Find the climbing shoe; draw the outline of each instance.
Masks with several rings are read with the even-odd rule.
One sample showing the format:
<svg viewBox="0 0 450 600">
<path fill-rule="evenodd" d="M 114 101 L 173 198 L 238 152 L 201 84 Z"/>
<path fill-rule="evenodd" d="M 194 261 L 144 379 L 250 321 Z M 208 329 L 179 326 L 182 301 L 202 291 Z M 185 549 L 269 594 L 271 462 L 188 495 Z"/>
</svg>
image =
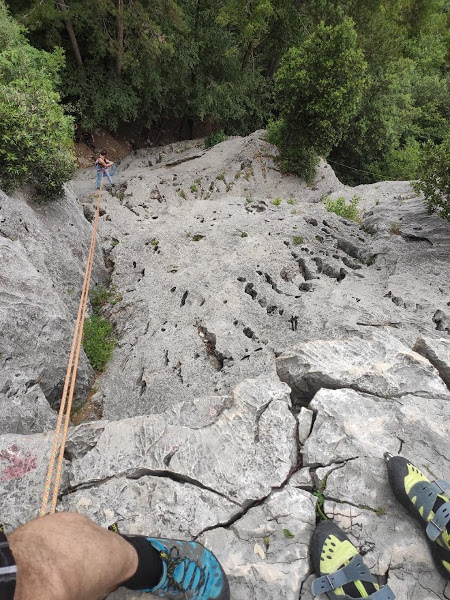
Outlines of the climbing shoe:
<svg viewBox="0 0 450 600">
<path fill-rule="evenodd" d="M 375 577 L 370 572 L 357 550 L 344 533 L 336 524 L 328 520 L 319 523 L 314 531 L 311 543 L 310 552 L 313 569 L 319 577 L 313 581 L 311 590 L 314 595 L 327 594 L 331 600 L 350 600 L 356 598 L 367 598 L 375 600 L 394 600 L 395 596 L 387 585 L 380 588 Z"/>
<path fill-rule="evenodd" d="M 158 553 L 162 562 L 162 575 L 159 581 L 154 587 L 140 590 L 170 600 L 229 600 L 230 594 L 227 578 L 219 562 L 213 553 L 200 544 L 195 542 L 165 539 L 145 538 Z"/>
<path fill-rule="evenodd" d="M 436 566 L 443 577 L 450 580 L 450 499 L 444 492 L 450 489 L 450 484 L 442 480 L 431 481 L 415 466 L 402 456 L 393 456 L 386 452 L 385 456 L 390 484 L 396 498 L 411 514 L 424 524 L 427 537 Z"/>
</svg>

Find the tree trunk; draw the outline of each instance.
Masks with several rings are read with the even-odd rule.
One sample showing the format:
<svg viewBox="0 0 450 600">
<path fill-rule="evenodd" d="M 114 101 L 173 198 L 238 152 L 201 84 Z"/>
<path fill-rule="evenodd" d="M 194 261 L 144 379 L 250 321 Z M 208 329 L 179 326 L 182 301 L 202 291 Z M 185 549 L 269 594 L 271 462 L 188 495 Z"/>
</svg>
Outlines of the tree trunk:
<svg viewBox="0 0 450 600">
<path fill-rule="evenodd" d="M 123 0 L 118 0 L 118 20 L 117 31 L 118 47 L 116 63 L 116 70 L 118 75 L 120 76 L 122 71 L 123 43 L 124 43 L 124 33 L 123 10 Z"/>
<path fill-rule="evenodd" d="M 64 19 L 66 26 L 72 45 L 76 59 L 78 65 L 82 66 L 83 64 L 81 55 L 78 44 L 72 24 L 70 18 L 67 13 L 68 10 L 64 0 L 59 0 L 58 5 L 62 11 L 66 13 L 66 16 L 64 16 Z"/>
</svg>

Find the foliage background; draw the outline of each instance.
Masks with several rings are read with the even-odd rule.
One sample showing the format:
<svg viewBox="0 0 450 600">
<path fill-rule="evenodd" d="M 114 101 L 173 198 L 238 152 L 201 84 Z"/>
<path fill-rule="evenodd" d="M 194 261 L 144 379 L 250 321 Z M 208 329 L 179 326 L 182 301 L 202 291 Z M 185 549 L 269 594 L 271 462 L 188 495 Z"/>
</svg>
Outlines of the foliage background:
<svg viewBox="0 0 450 600">
<path fill-rule="evenodd" d="M 450 0 L 151 0 L 70 0 L 10 0 L 5 3 L 16 22 L 5 26 L 5 13 L 2 7 L 3 30 L 11 28 L 13 38 L 23 46 L 22 61 L 35 100 L 20 99 L 17 119 L 36 102 L 42 104 L 41 120 L 48 113 L 58 120 L 53 104 L 60 93 L 67 112 L 88 131 L 100 125 L 114 130 L 123 123 L 138 122 L 144 130 L 167 119 L 177 121 L 181 130 L 191 135 L 199 124 L 206 124 L 210 130 L 242 135 L 268 125 L 281 150 L 285 167 L 310 178 L 319 155 L 327 157 L 341 179 L 350 184 L 367 183 L 381 179 L 416 178 L 421 172 L 425 146 L 430 142 L 439 148 L 450 132 Z M 13 99 L 25 94 L 17 82 L 10 81 L 5 61 L 17 60 L 2 54 L 1 84 L 15 87 Z M 67 148 L 68 121 L 61 122 L 61 148 Z M 22 165 L 18 165 L 10 183 L 20 181 Z M 16 24 L 27 28 L 27 45 Z M 50 179 L 59 185 L 55 168 Z M 49 65 L 45 75 L 41 67 L 44 61 Z M 62 155 L 56 163 L 67 167 Z M 42 85 L 34 84 L 35 78 L 46 82 Z M 29 177 L 31 164 L 23 169 Z M 53 108 L 44 105 L 44 96 Z M 50 170 L 55 161 L 46 162 Z M 3 149 L 8 140 L 0 141 Z"/>
</svg>

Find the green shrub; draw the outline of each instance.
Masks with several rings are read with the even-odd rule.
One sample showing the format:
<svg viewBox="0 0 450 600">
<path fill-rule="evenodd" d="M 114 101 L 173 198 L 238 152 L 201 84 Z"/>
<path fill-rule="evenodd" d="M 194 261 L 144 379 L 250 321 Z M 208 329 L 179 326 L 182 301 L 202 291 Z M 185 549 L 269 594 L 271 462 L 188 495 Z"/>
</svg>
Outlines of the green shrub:
<svg viewBox="0 0 450 600">
<path fill-rule="evenodd" d="M 227 140 L 228 136 L 221 130 L 208 136 L 205 141 L 205 148 L 209 148 L 214 146 L 215 145 Z"/>
<path fill-rule="evenodd" d="M 103 371 L 112 354 L 116 341 L 113 336 L 113 327 L 106 318 L 94 313 L 92 316 L 85 319 L 83 333 L 83 348 L 93 368 L 97 371 Z"/>
<path fill-rule="evenodd" d="M 190 190 L 192 193 L 196 193 L 198 190 L 197 186 L 194 184 L 190 186 Z"/>
<path fill-rule="evenodd" d="M 424 146 L 423 156 L 419 170 L 420 172 L 420 180 L 412 185 L 417 194 L 418 193 L 424 193 L 425 203 L 430 214 L 435 212 L 444 219 L 450 221 L 450 139 L 448 139 L 440 145 L 429 142 Z"/>
<path fill-rule="evenodd" d="M 271 204 L 277 206 L 278 206 L 282 203 L 282 199 L 279 197 L 277 197 L 273 200 L 272 200 Z"/>
<path fill-rule="evenodd" d="M 299 245 L 303 244 L 304 240 L 305 239 L 301 236 L 295 236 L 294 235 L 293 240 L 294 245 Z"/>
<path fill-rule="evenodd" d="M 242 231 L 240 235 L 243 238 L 248 237 L 248 233 L 246 231 Z"/>
<path fill-rule="evenodd" d="M 355 194 L 351 200 L 349 205 L 346 204 L 344 197 L 340 197 L 335 201 L 334 201 L 327 197 L 324 201 L 327 212 L 332 212 L 342 217 L 358 222 L 360 222 L 361 217 L 357 207 L 361 199 L 357 196 Z"/>
<path fill-rule="evenodd" d="M 99 285 L 91 290 L 90 295 L 90 300 L 94 313 L 98 314 L 101 308 L 109 304 L 109 305 L 114 306 L 118 302 L 122 301 L 122 296 L 118 294 L 116 288 L 113 286 L 108 288 L 104 286 Z"/>
<path fill-rule="evenodd" d="M 55 90 L 59 82 L 58 72 L 65 62 L 61 50 L 50 53 L 38 50 L 29 45 L 21 29 L 8 15 L 3 4 L 0 2 L 0 29 L 2 33 L 2 43 L 0 53 L 0 184 L 7 192 L 25 184 L 32 183 L 38 200 L 49 200 L 57 198 L 63 194 L 63 184 L 74 176 L 75 164 L 72 149 L 73 126 L 71 117 L 65 116 L 59 103 L 60 97 Z"/>
</svg>

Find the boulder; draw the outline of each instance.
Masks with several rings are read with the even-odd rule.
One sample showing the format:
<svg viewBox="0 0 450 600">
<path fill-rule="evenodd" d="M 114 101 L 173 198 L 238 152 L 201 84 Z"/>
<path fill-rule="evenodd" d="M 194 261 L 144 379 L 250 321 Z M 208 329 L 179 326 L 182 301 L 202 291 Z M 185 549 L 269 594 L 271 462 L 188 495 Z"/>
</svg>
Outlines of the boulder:
<svg viewBox="0 0 450 600">
<path fill-rule="evenodd" d="M 0 394 L 0 434 L 10 433 L 27 434 L 53 430 L 56 424 L 57 416 L 55 412 L 51 408 L 39 385 L 35 384 L 27 389 L 25 387 L 22 393 L 18 393 L 10 397 L 6 394 Z"/>
<path fill-rule="evenodd" d="M 307 342 L 299 344 L 281 355 L 277 360 L 277 370 L 279 377 L 291 387 L 293 401 L 298 404 L 307 404 L 317 391 L 323 388 L 337 389 L 348 388 L 386 398 L 394 398 L 409 394 L 430 398 L 443 398 L 450 399 L 450 394 L 435 368 L 420 355 L 412 351 L 394 337 L 382 332 L 374 332 L 365 338 L 355 337 L 340 340 Z"/>
<path fill-rule="evenodd" d="M 441 377 L 450 390 L 450 339 L 444 338 L 437 339 L 426 337 L 419 337 L 414 347 L 414 351 L 425 357 L 438 371 Z"/>
</svg>

